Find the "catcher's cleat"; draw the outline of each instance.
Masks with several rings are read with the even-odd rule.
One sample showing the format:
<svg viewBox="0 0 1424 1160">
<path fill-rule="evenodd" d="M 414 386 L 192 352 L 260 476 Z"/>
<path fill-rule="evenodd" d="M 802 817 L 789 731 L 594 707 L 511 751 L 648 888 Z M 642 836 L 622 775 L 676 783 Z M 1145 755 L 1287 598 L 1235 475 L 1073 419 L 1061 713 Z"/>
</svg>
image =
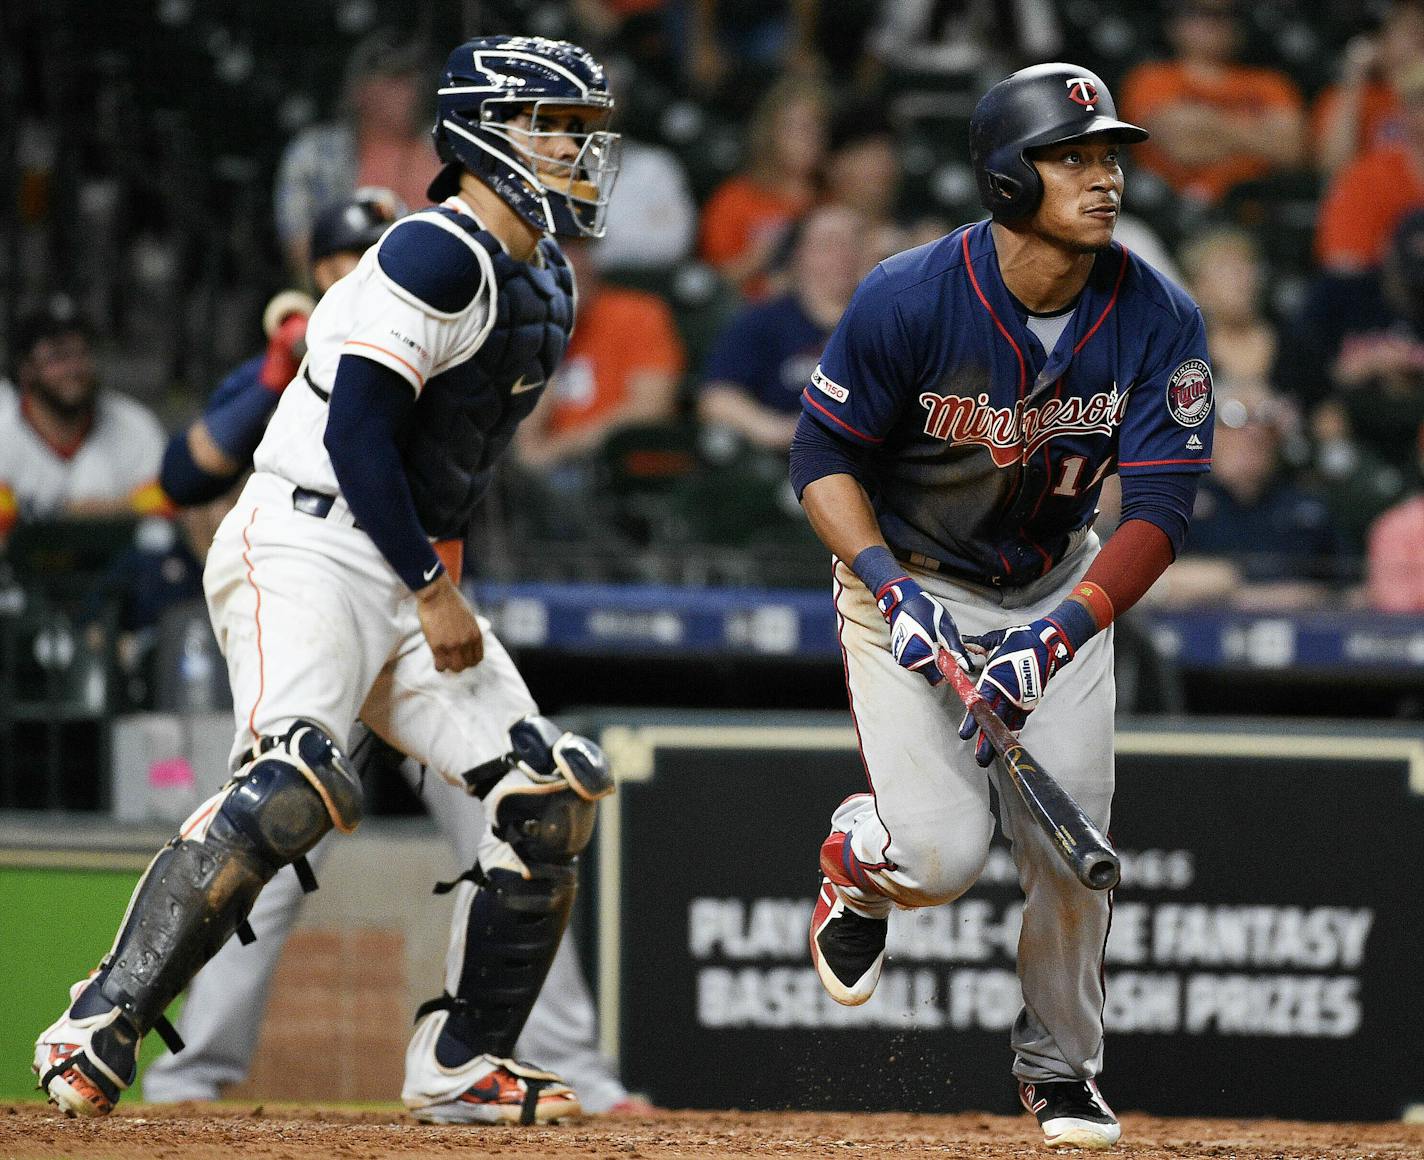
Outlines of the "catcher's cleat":
<svg viewBox="0 0 1424 1160">
<path fill-rule="evenodd" d="M 1089 1150 L 1107 1150 L 1119 1141 L 1122 1132 L 1118 1120 L 1101 1096 L 1093 1079 L 1019 1083 L 1020 1100 L 1026 1110 L 1035 1115 L 1043 1131 L 1046 1145 L 1053 1148 L 1077 1148 Z"/>
<path fill-rule="evenodd" d="M 582 1107 L 572 1088 L 551 1072 L 511 1059 L 498 1059 L 492 1055 L 478 1055 L 465 1065 L 451 1069 L 440 1068 L 447 1080 L 441 1093 L 414 1093 L 408 1078 L 402 1098 L 416 1119 L 428 1124 L 506 1123 L 517 1124 L 545 1124 L 582 1114 Z"/>
<path fill-rule="evenodd" d="M 49 1100 L 69 1116 L 103 1116 L 112 1112 L 122 1092 L 132 1084 L 137 1072 L 137 1055 L 141 1037 L 119 1008 L 108 1001 L 88 978 L 75 983 L 70 990 L 71 1004 L 64 1014 L 37 1038 L 32 1068 Z"/>
<path fill-rule="evenodd" d="M 888 924 L 886 919 L 867 917 L 851 909 L 835 883 L 824 876 L 810 924 L 810 951 L 820 979 L 827 992 L 839 1003 L 849 1006 L 861 1005 L 872 996 L 879 979 L 884 959 Z"/>
</svg>

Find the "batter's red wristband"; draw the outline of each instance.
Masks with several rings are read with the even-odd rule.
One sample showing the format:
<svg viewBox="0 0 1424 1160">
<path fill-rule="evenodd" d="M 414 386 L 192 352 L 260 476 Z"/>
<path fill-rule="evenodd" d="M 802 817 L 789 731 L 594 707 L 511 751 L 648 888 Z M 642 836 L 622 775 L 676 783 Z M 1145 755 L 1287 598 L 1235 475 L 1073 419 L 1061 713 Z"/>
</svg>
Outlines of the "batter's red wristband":
<svg viewBox="0 0 1424 1160">
<path fill-rule="evenodd" d="M 1112 601 L 1106 592 L 1096 584 L 1088 581 L 1081 581 L 1073 587 L 1071 595 L 1085 604 L 1092 615 L 1099 630 L 1107 627 L 1115 619 L 1115 611 Z"/>
</svg>

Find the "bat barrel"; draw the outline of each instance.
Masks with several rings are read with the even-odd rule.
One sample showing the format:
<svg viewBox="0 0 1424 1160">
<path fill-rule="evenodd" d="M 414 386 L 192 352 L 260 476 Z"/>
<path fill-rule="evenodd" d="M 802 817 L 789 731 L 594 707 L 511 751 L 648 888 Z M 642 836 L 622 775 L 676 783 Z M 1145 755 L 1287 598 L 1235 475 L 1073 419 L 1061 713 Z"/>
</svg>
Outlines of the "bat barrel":
<svg viewBox="0 0 1424 1160">
<path fill-rule="evenodd" d="M 1109 851 L 1095 850 L 1086 852 L 1074 867 L 1076 873 L 1080 881 L 1091 889 L 1100 891 L 1112 889 L 1117 886 L 1121 876 L 1120 862 L 1116 855 Z"/>
</svg>

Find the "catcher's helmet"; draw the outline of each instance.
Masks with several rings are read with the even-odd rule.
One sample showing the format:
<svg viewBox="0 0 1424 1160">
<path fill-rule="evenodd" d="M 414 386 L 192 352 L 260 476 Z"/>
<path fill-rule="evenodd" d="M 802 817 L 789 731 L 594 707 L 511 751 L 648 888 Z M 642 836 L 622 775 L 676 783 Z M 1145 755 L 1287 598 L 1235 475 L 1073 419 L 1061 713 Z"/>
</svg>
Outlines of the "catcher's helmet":
<svg viewBox="0 0 1424 1160">
<path fill-rule="evenodd" d="M 339 252 L 362 253 L 377 241 L 391 224 L 408 212 L 405 203 L 394 193 L 386 188 L 370 186 L 357 189 L 352 195 L 323 209 L 313 224 L 310 245 L 310 257 L 313 262 Z"/>
<path fill-rule="evenodd" d="M 1093 72 L 1069 63 L 1045 63 L 1022 69 L 996 84 L 979 100 L 970 120 L 970 153 L 982 203 L 996 218 L 1009 219 L 1032 215 L 1043 195 L 1042 180 L 1025 154 L 1032 148 L 1061 143 L 1100 132 L 1110 132 L 1122 143 L 1138 142 L 1149 137 L 1145 130 L 1117 119 L 1116 107 L 1104 83 Z"/>
<path fill-rule="evenodd" d="M 540 230 L 567 237 L 602 236 L 608 201 L 619 164 L 619 135 L 606 129 L 614 105 L 602 66 L 585 50 L 569 42 L 536 37 L 492 36 L 473 39 L 453 50 L 442 76 L 434 138 L 437 150 L 447 166 L 428 189 L 432 199 L 441 200 L 458 189 L 458 165 L 477 175 L 519 214 Z M 573 133 L 549 128 L 540 115 L 548 108 L 586 110 L 584 128 Z M 570 136 L 580 148 L 572 161 L 556 158 L 541 149 L 548 138 Z M 531 116 L 527 129 L 510 126 L 510 120 L 522 112 Z"/>
</svg>

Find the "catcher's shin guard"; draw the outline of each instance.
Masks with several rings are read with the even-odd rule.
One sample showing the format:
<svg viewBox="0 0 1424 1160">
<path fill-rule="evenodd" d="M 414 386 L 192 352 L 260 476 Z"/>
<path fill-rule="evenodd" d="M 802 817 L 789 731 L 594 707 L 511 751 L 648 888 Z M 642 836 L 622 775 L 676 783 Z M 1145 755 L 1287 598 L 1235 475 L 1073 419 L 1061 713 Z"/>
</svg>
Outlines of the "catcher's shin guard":
<svg viewBox="0 0 1424 1160">
<path fill-rule="evenodd" d="M 154 1026 L 168 1005 L 245 920 L 259 891 L 279 869 L 305 854 L 334 825 L 349 832 L 360 819 L 360 785 L 338 747 L 318 726 L 300 719 L 283 736 L 263 738 L 253 759 L 217 794 L 197 809 L 173 840 L 159 852 L 135 890 L 115 944 L 103 962 L 94 983 L 105 998 L 119 1008 L 141 1035 Z"/>
<path fill-rule="evenodd" d="M 562 731 L 542 716 L 524 718 L 511 728 L 512 752 L 466 775 L 467 784 L 485 800 L 487 822 L 492 831 L 481 844 L 480 862 L 461 878 L 473 886 L 454 922 L 446 994 L 421 1006 L 416 1019 L 441 1011 L 449 1013 L 435 1050 L 440 1066 L 452 1067 L 480 1054 L 509 1058 L 540 990 L 571 915 L 577 884 L 576 859 L 591 839 L 598 799 L 614 790 L 603 752 L 591 741 Z"/>
</svg>

